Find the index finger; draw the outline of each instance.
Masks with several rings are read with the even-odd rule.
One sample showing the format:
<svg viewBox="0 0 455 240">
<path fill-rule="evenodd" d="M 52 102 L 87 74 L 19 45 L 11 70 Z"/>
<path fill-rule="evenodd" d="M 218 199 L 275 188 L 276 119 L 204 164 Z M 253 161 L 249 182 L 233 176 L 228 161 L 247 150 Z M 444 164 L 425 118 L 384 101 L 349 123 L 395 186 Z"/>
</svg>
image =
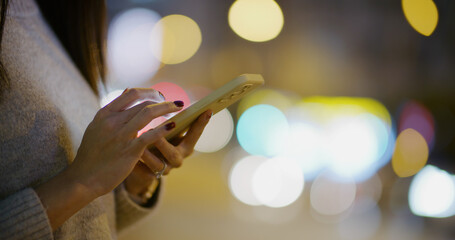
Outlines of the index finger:
<svg viewBox="0 0 455 240">
<path fill-rule="evenodd" d="M 212 115 L 212 111 L 208 110 L 199 116 L 197 120 L 193 123 L 181 142 L 178 146 L 184 151 L 185 155 L 189 155 L 186 153 L 191 153 L 193 150 L 205 127 L 208 123 Z"/>
<path fill-rule="evenodd" d="M 130 89 L 126 89 L 120 96 L 104 107 L 104 108 L 110 111 L 117 112 L 122 111 L 133 105 L 139 101 L 150 101 L 159 103 L 164 101 L 164 97 L 159 91 L 149 88 L 134 88 Z"/>
</svg>

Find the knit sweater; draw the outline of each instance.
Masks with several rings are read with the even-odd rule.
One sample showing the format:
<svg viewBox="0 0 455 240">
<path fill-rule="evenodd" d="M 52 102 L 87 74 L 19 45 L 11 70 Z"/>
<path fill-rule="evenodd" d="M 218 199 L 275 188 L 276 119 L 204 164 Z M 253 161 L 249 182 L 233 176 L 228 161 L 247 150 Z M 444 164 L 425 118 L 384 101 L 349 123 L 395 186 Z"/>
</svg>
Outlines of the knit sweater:
<svg viewBox="0 0 455 240">
<path fill-rule="evenodd" d="M 11 85 L 10 89 L 3 91 L 3 99 L 0 103 L 0 239 L 116 239 L 116 232 L 150 213 L 151 209 L 138 206 L 129 197 L 123 186 L 118 187 L 115 191 L 96 199 L 75 214 L 53 233 L 46 212 L 46 211 L 33 188 L 45 182 L 60 172 L 71 163 L 75 156 L 85 130 L 99 108 L 98 99 L 71 60 L 42 16 L 34 0 L 10 0 L 3 37 L 1 58 L 8 74 Z"/>
</svg>

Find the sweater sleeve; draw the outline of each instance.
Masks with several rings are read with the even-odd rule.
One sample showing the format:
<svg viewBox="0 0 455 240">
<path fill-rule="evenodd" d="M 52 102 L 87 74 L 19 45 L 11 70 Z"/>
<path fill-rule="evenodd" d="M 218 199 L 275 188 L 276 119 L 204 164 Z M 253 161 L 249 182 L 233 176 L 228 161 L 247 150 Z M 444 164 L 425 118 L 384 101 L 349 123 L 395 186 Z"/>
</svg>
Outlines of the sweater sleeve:
<svg viewBox="0 0 455 240">
<path fill-rule="evenodd" d="M 41 202 L 41 201 L 35 191 L 31 188 L 26 188 L 0 201 L 0 239 L 53 239 L 52 229 L 49 222 L 46 211 Z"/>
<path fill-rule="evenodd" d="M 146 206 L 139 205 L 132 200 L 129 196 L 129 194 L 125 188 L 124 183 L 115 189 L 116 213 L 116 220 L 117 230 L 120 231 L 126 228 L 150 214 L 155 208 L 159 201 L 160 197 L 161 187 L 163 182 L 161 181 L 150 200 L 146 204 Z"/>
</svg>

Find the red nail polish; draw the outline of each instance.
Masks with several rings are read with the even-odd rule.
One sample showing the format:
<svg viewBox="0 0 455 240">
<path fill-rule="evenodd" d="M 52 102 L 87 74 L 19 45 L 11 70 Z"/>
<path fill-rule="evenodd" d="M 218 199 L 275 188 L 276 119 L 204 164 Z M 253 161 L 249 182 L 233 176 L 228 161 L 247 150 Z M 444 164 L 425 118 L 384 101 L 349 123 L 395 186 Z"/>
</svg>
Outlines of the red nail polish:
<svg viewBox="0 0 455 240">
<path fill-rule="evenodd" d="M 174 128 L 175 128 L 176 125 L 175 122 L 169 122 L 171 123 L 167 123 L 165 126 L 165 129 L 169 131 L 170 130 Z"/>
<path fill-rule="evenodd" d="M 122 93 L 122 94 L 126 92 L 129 88 L 126 88 Z"/>
<path fill-rule="evenodd" d="M 184 106 L 184 102 L 179 100 L 180 101 L 174 101 L 174 104 L 178 107 L 183 107 Z"/>
</svg>

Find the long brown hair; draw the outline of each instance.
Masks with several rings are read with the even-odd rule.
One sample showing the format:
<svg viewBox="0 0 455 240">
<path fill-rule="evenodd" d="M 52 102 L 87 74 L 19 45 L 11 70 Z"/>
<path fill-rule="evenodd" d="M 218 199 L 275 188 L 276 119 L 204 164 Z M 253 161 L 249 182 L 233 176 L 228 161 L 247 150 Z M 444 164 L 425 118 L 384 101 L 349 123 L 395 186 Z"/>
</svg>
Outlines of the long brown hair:
<svg viewBox="0 0 455 240">
<path fill-rule="evenodd" d="M 36 0 L 44 17 L 55 33 L 73 61 L 84 77 L 88 82 L 96 94 L 98 94 L 98 84 L 100 80 L 104 82 L 106 71 L 105 53 L 106 49 L 106 32 L 107 28 L 106 21 L 106 5 L 104 0 Z M 10 87 L 8 75 L 0 59 L 0 101 L 3 92 Z M 2 5 L 0 20 L 0 54 L 1 52 L 1 43 L 5 21 L 7 8 L 9 0 L 2 0 Z"/>
</svg>

